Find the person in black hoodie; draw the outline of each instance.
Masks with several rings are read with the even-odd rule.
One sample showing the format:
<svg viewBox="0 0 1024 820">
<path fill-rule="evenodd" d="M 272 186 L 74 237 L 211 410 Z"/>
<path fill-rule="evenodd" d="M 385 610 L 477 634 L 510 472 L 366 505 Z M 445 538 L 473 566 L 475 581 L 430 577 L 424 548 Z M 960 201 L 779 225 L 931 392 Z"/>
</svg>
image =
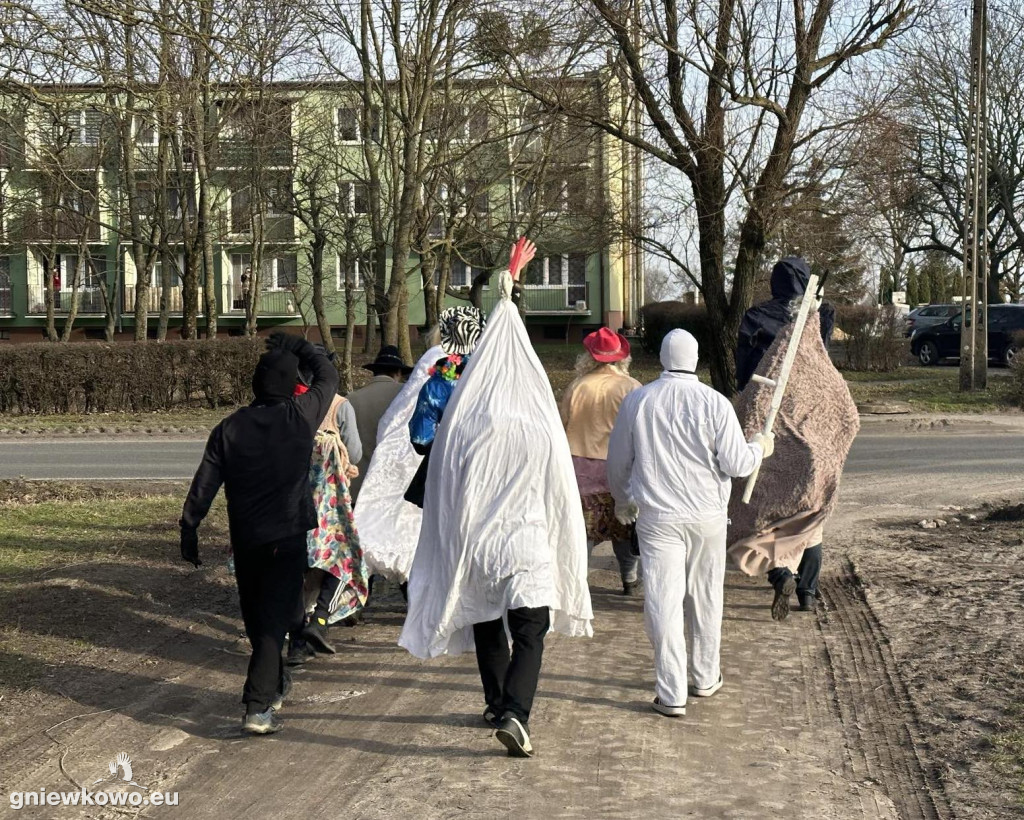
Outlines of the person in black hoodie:
<svg viewBox="0 0 1024 820">
<path fill-rule="evenodd" d="M 740 326 L 738 343 L 735 355 L 737 390 L 743 391 L 761 360 L 783 327 L 795 318 L 799 303 L 805 293 L 811 270 L 801 257 L 785 257 L 775 264 L 770 279 L 772 299 L 749 309 L 744 316 Z M 831 305 L 823 302 L 819 310 L 822 340 L 827 349 L 833 331 L 835 311 Z"/>
<path fill-rule="evenodd" d="M 741 391 L 746 387 L 763 357 L 785 325 L 795 318 L 810 278 L 810 270 L 805 260 L 799 257 L 785 257 L 777 262 L 772 271 L 770 283 L 772 299 L 748 310 L 741 323 L 735 357 L 737 381 L 737 389 Z M 768 572 L 768 579 L 775 591 L 776 602 L 772 607 L 773 618 L 782 619 L 775 613 L 788 612 L 788 602 L 783 609 L 778 604 L 786 600 L 796 590 L 800 611 L 814 612 L 818 596 L 817 586 L 822 560 L 822 545 L 818 544 L 805 550 L 799 565 L 796 577 L 784 566 Z M 834 327 L 835 311 L 832 305 L 823 302 L 819 309 L 822 342 L 827 350 Z"/>
<path fill-rule="evenodd" d="M 182 559 L 200 566 L 197 530 L 223 483 L 225 491 L 236 578 L 244 624 L 252 649 L 242 700 L 247 705 L 242 729 L 255 734 L 272 734 L 282 727 L 274 712 L 281 707 L 287 686 L 282 654 L 286 633 L 301 602 L 303 579 L 307 564 L 307 531 L 317 526 L 308 474 L 315 433 L 336 394 L 339 373 L 329 359 L 302 337 L 276 332 L 267 342 L 268 349 L 259 360 L 252 379 L 255 401 L 231 414 L 213 429 L 185 502 L 180 522 Z M 310 369 L 313 381 L 305 394 L 293 397 L 299 366 Z"/>
</svg>

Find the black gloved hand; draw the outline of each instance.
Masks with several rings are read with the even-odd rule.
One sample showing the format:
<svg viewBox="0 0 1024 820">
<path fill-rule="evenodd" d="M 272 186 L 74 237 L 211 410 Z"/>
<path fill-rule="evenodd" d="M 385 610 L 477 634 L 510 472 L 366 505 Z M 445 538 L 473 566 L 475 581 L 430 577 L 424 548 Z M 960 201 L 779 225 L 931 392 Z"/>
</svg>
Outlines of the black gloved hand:
<svg viewBox="0 0 1024 820">
<path fill-rule="evenodd" d="M 198 568 L 202 563 L 199 557 L 199 549 L 198 534 L 196 530 L 191 528 L 182 526 L 181 530 L 180 549 L 182 559 L 191 563 Z"/>
<path fill-rule="evenodd" d="M 279 331 L 271 334 L 266 343 L 268 350 L 278 349 L 290 352 L 302 359 L 315 355 L 316 351 L 313 345 L 301 336 Z"/>
</svg>

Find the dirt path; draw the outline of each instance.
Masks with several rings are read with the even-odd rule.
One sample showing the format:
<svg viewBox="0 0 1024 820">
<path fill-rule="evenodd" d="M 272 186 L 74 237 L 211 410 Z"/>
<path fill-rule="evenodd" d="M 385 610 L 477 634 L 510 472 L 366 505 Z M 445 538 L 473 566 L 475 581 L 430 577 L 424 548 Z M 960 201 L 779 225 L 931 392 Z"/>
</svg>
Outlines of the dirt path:
<svg viewBox="0 0 1024 820">
<path fill-rule="evenodd" d="M 67 648 L 63 662 L 40 670 L 32 686 L 4 685 L 0 702 L 0 801 L 12 791 L 75 788 L 105 775 L 108 764 L 120 750 L 130 754 L 138 783 L 179 794 L 180 807 L 142 810 L 142 817 L 219 818 L 449 818 L 676 817 L 719 818 L 812 817 L 838 820 L 954 817 L 934 764 L 922 755 L 922 722 L 885 622 L 863 593 L 864 572 L 843 559 L 845 544 L 884 515 L 901 515 L 950 502 L 941 491 L 900 493 L 899 480 L 863 475 L 847 483 L 844 505 L 830 532 L 829 571 L 823 587 L 831 609 L 818 620 L 796 613 L 783 625 L 770 621 L 766 586 L 730 573 L 722 655 L 726 687 L 711 700 L 692 703 L 684 720 L 663 719 L 649 709 L 653 686 L 650 648 L 642 631 L 642 603 L 615 594 L 611 555 L 599 552 L 591 577 L 597 621 L 593 640 L 550 639 L 532 727 L 539 757 L 531 761 L 511 761 L 480 723 L 481 693 L 472 656 L 420 663 L 395 646 L 403 610 L 395 595 L 380 602 L 363 626 L 337 632 L 342 651 L 300 673 L 285 713 L 286 731 L 271 739 L 240 738 L 238 695 L 246 661 L 234 593 L 224 568 L 95 564 L 47 573 L 25 581 L 13 606 L 20 631 Z M 124 817 L 127 809 L 23 809 L 28 817 Z M 972 494 L 983 496 L 1003 492 L 1007 476 L 995 473 L 973 481 Z M 88 613 L 89 617 L 53 619 L 53 611 Z"/>
</svg>

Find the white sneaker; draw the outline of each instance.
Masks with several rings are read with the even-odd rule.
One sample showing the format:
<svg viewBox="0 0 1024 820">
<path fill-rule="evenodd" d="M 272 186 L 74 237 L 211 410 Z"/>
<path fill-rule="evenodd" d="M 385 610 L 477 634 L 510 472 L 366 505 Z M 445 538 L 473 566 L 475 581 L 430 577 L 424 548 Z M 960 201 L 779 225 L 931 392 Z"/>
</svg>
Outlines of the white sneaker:
<svg viewBox="0 0 1024 820">
<path fill-rule="evenodd" d="M 706 688 L 690 687 L 689 691 L 690 695 L 697 697 L 709 697 L 715 694 L 718 690 L 722 688 L 724 680 L 721 672 L 719 678 L 711 687 Z"/>
<path fill-rule="evenodd" d="M 656 697 L 652 704 L 654 710 L 665 716 L 672 717 L 680 717 L 685 716 L 685 706 L 670 706 L 662 703 L 658 697 Z"/>
</svg>

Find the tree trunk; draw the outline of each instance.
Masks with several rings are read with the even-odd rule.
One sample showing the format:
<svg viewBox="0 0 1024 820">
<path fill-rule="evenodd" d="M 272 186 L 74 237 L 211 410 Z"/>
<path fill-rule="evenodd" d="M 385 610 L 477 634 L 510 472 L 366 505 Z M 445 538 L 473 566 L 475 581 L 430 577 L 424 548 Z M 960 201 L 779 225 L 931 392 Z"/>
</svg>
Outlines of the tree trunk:
<svg viewBox="0 0 1024 820">
<path fill-rule="evenodd" d="M 315 317 L 323 345 L 330 354 L 336 352 L 327 315 L 324 296 L 323 271 L 323 263 L 325 247 L 327 243 L 326 233 L 319 231 L 314 231 L 307 256 L 310 262 L 312 281 L 312 302 Z M 347 277 L 346 279 L 346 294 L 347 292 Z"/>
<path fill-rule="evenodd" d="M 180 334 L 183 340 L 193 340 L 197 338 L 197 318 L 199 259 L 194 248 L 187 248 L 185 255 L 185 269 L 182 284 L 182 324 Z"/>
<path fill-rule="evenodd" d="M 41 264 L 43 269 L 44 289 L 44 305 L 46 313 L 46 333 L 48 341 L 53 342 L 59 341 L 55 323 L 55 308 L 54 271 L 56 259 L 56 255 L 45 250 L 41 255 Z"/>
<path fill-rule="evenodd" d="M 161 342 L 166 340 L 169 325 L 172 266 L 174 263 L 169 253 L 164 252 L 161 259 L 161 272 L 159 314 L 156 339 Z"/>
</svg>

